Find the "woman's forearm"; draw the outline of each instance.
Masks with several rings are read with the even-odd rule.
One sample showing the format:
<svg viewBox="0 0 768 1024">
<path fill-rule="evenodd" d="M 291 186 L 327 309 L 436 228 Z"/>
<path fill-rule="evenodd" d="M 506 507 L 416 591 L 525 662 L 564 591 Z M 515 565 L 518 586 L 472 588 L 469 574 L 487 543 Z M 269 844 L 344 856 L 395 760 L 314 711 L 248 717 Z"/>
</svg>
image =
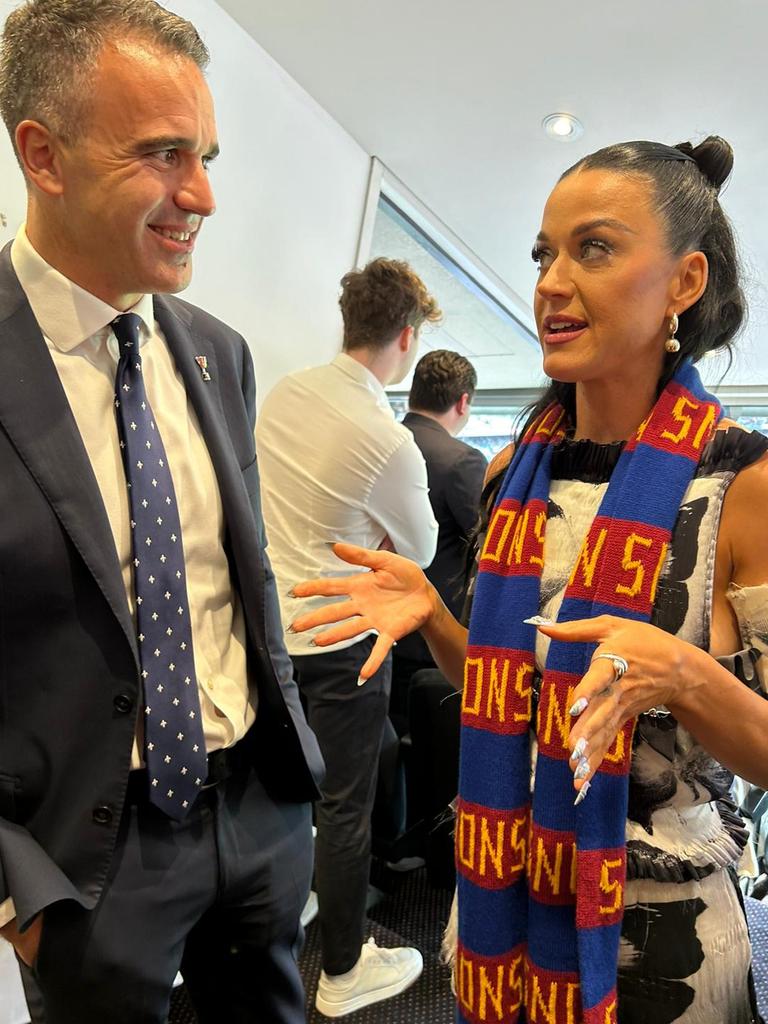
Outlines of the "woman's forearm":
<svg viewBox="0 0 768 1024">
<path fill-rule="evenodd" d="M 421 628 L 422 635 L 429 647 L 436 664 L 445 677 L 458 689 L 463 688 L 463 679 L 468 630 L 460 624 L 448 610 L 435 590 L 434 595 L 435 606 L 434 612 Z"/>
<path fill-rule="evenodd" d="M 681 688 L 679 696 L 668 706 L 677 719 L 711 755 L 732 771 L 761 788 L 768 788 L 768 701 L 751 690 L 707 653 L 691 646 L 684 655 L 683 674 L 687 684 Z"/>
</svg>

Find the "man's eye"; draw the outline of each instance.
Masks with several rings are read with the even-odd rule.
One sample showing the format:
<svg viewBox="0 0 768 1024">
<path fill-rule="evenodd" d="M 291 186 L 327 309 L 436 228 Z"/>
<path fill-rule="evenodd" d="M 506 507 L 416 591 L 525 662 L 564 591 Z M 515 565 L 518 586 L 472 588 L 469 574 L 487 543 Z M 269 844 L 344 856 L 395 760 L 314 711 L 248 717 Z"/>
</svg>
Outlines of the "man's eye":
<svg viewBox="0 0 768 1024">
<path fill-rule="evenodd" d="M 159 151 L 158 156 L 161 161 L 168 164 L 174 164 L 178 158 L 178 151 L 175 149 L 167 149 L 165 150 Z"/>
</svg>

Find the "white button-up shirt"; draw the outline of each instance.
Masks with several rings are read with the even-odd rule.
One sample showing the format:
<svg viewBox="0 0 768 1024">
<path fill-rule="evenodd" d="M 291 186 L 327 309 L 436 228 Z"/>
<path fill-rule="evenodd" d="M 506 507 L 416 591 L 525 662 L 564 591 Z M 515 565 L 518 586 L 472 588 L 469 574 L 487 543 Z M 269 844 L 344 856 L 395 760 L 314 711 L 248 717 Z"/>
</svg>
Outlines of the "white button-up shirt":
<svg viewBox="0 0 768 1024">
<path fill-rule="evenodd" d="M 341 541 L 376 549 L 388 537 L 396 551 L 426 567 L 435 555 L 438 528 L 429 501 L 425 463 L 410 431 L 396 421 L 381 383 L 365 366 L 345 352 L 329 364 L 291 374 L 278 383 L 265 400 L 257 424 L 256 437 L 262 485 L 262 503 L 272 566 L 276 575 L 284 628 L 297 616 L 336 599 L 318 598 L 297 601 L 288 595 L 293 585 L 302 580 L 322 576 L 339 576 L 361 571 L 337 559 L 329 545 Z M 300 634 L 286 633 L 286 645 L 291 655 L 339 650 L 358 641 L 360 637 L 320 649 L 309 645 L 316 630 Z"/>
</svg>

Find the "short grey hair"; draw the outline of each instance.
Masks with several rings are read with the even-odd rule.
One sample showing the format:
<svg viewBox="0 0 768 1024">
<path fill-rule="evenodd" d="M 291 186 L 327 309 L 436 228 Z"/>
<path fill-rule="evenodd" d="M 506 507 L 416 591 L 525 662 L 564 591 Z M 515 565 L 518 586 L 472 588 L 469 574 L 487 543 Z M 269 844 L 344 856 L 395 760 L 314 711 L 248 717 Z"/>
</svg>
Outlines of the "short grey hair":
<svg viewBox="0 0 768 1024">
<path fill-rule="evenodd" d="M 0 111 L 15 148 L 15 132 L 19 123 L 27 118 L 38 121 L 67 142 L 77 139 L 82 133 L 92 95 L 92 82 L 99 56 L 105 44 L 113 40 L 131 38 L 145 41 L 152 47 L 188 58 L 203 71 L 208 66 L 209 52 L 192 23 L 168 11 L 152 0 L 28 0 L 7 16 L 0 46 Z"/>
</svg>

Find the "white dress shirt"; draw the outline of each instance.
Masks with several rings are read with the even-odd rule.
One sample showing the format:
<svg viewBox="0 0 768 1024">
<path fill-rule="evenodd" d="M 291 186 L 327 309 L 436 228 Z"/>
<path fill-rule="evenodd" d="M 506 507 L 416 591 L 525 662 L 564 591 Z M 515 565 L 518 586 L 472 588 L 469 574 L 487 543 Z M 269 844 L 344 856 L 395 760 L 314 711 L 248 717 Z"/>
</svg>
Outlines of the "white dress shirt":
<svg viewBox="0 0 768 1024">
<path fill-rule="evenodd" d="M 337 559 L 329 545 L 341 541 L 376 549 L 387 536 L 398 553 L 427 566 L 434 556 L 438 529 L 429 501 L 425 462 L 409 430 L 396 422 L 382 384 L 365 366 L 344 352 L 327 365 L 293 373 L 278 383 L 265 400 L 257 424 L 256 437 L 262 484 L 262 503 L 272 566 L 276 575 L 284 628 L 300 614 L 337 599 L 311 598 L 299 601 L 289 596 L 290 589 L 301 580 L 323 576 L 341 576 L 361 571 Z M 300 634 L 286 632 L 286 646 L 292 656 L 342 649 L 358 641 L 359 637 L 320 649 L 309 644 L 316 630 Z"/>
<path fill-rule="evenodd" d="M 245 628 L 241 603 L 232 586 L 225 552 L 223 511 L 213 466 L 195 413 L 164 338 L 154 319 L 152 295 L 143 296 L 131 310 L 142 318 L 141 358 L 145 387 L 163 439 L 173 477 L 182 530 L 195 664 L 207 751 L 234 745 L 245 733 L 255 719 L 255 694 L 249 694 L 246 671 Z M 22 227 L 11 249 L 12 264 L 41 330 L 93 469 L 111 528 L 130 610 L 135 619 L 129 506 L 114 409 L 114 386 L 119 346 L 109 325 L 119 312 L 70 281 L 43 260 L 33 248 Z M 141 767 L 143 738 L 139 733 L 134 741 L 132 768 Z M 0 903 L 0 927 L 14 916 L 11 900 Z"/>
</svg>

